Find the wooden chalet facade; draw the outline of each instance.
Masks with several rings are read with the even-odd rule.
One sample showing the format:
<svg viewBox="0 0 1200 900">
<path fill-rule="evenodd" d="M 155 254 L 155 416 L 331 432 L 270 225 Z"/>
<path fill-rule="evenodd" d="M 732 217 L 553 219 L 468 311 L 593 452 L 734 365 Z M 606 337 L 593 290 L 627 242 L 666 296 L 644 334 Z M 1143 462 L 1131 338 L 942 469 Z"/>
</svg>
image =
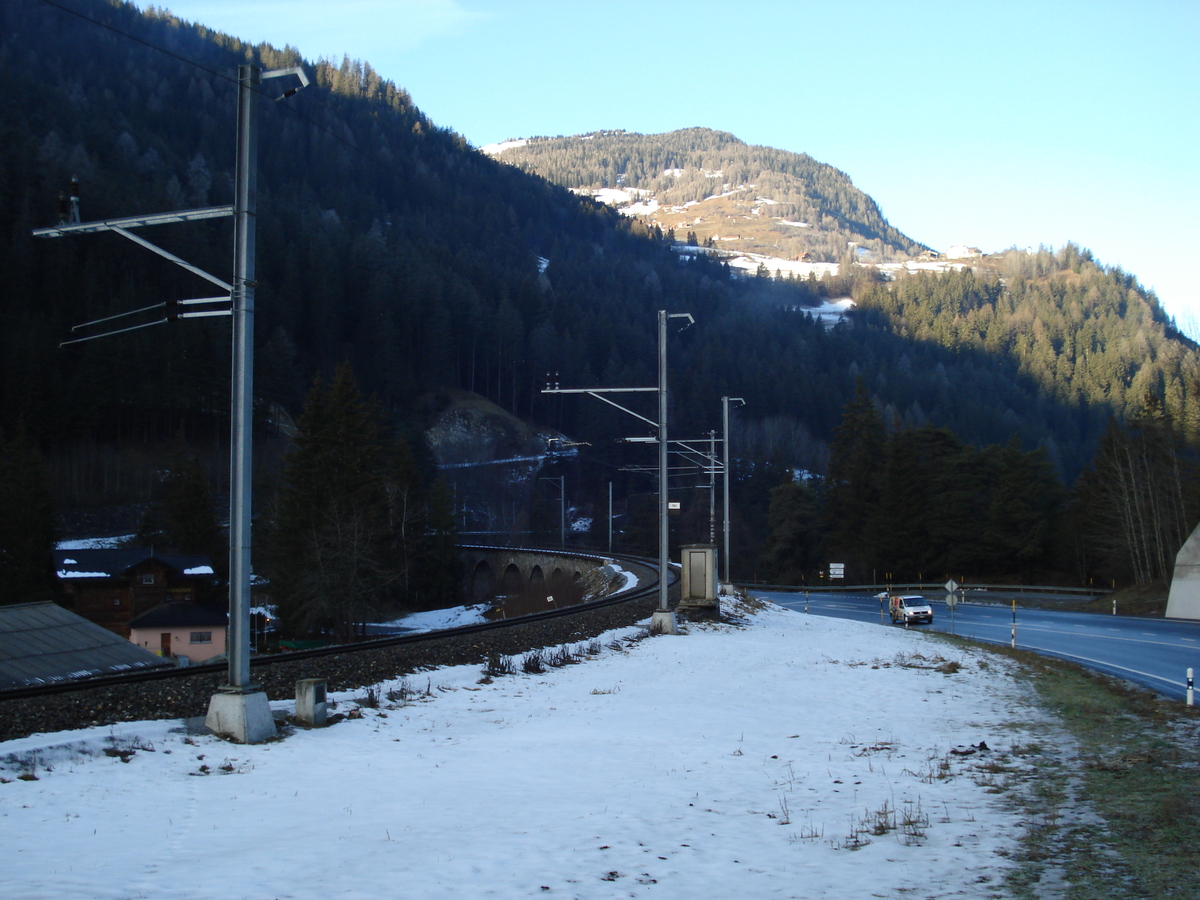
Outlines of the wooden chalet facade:
<svg viewBox="0 0 1200 900">
<path fill-rule="evenodd" d="M 61 605 L 83 617 L 127 639 L 130 635 L 130 620 L 168 602 L 195 603 L 204 591 L 215 582 L 215 574 L 209 557 L 155 553 L 147 548 L 55 550 L 54 555 L 56 577 L 62 589 Z"/>
</svg>

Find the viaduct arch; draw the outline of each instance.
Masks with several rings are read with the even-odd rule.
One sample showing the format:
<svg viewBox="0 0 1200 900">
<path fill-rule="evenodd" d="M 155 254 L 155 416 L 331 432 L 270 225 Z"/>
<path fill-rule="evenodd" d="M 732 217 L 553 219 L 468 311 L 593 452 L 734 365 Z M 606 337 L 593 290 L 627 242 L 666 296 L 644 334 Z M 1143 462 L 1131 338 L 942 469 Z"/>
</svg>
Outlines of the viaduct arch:
<svg viewBox="0 0 1200 900">
<path fill-rule="evenodd" d="M 483 602 L 501 595 L 537 594 L 544 598 L 565 585 L 578 586 L 601 593 L 606 593 L 622 586 L 614 583 L 614 570 L 606 557 L 579 553 L 559 553 L 536 549 L 464 546 L 459 549 L 464 565 L 464 592 L 470 602 Z"/>
</svg>

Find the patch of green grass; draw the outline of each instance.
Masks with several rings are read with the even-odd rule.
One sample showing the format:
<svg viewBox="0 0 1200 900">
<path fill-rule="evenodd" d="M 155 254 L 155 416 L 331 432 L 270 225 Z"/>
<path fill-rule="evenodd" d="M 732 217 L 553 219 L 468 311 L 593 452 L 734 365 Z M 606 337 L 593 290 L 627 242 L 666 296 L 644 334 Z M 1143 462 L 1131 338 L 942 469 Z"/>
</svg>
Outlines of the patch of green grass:
<svg viewBox="0 0 1200 900">
<path fill-rule="evenodd" d="M 1114 594 L 1103 595 L 1091 600 L 1052 600 L 1035 598 L 1018 598 L 1017 605 L 1021 607 L 1039 608 L 1092 613 L 1102 615 L 1111 615 L 1114 596 L 1117 602 L 1117 614 L 1125 616 L 1156 617 L 1161 618 L 1165 615 L 1168 600 L 1169 586 L 1163 582 L 1118 589 Z"/>
<path fill-rule="evenodd" d="M 1150 900 L 1154 898 L 1196 898 L 1200 876 L 1200 712 L 1147 691 L 1066 662 L 1000 647 L 985 648 L 1018 661 L 1044 707 L 1064 730 L 1066 735 L 1042 734 L 1014 748 L 1014 754 L 1037 762 L 1021 796 L 1030 825 L 1008 887 L 1015 898 L 1040 898 L 1047 895 L 1112 900 Z"/>
</svg>

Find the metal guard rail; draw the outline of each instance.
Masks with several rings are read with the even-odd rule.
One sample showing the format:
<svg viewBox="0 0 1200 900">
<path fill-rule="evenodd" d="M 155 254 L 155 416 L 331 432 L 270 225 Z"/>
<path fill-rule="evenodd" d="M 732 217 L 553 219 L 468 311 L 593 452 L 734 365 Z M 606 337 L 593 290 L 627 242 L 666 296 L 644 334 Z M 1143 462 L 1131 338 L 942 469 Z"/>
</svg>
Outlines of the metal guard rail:
<svg viewBox="0 0 1200 900">
<path fill-rule="evenodd" d="M 783 591 L 876 593 L 887 590 L 896 591 L 927 592 L 931 593 L 944 591 L 944 583 L 919 582 L 883 584 L 837 585 L 826 583 L 815 585 L 784 585 L 744 582 L 737 582 L 738 588 Z M 1076 594 L 1087 597 L 1102 597 L 1112 593 L 1111 589 L 1028 585 L 1016 585 L 973 583 L 959 584 L 959 590 L 966 592 L 1050 593 L 1057 594 Z"/>
</svg>

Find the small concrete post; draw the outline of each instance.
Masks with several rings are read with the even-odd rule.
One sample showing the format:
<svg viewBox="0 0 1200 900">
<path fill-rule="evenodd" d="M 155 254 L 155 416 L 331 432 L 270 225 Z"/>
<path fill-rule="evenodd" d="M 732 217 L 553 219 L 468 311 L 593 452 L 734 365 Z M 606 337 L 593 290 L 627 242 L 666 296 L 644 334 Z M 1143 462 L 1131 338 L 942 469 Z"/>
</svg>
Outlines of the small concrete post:
<svg viewBox="0 0 1200 900">
<path fill-rule="evenodd" d="M 652 633 L 668 635 L 675 635 L 680 634 L 678 623 L 675 612 L 668 610 L 655 610 L 651 616 L 650 630 Z"/>
<path fill-rule="evenodd" d="M 276 738 L 277 733 L 266 693 L 262 691 L 241 692 L 232 689 L 218 691 L 212 695 L 204 724 L 214 733 L 239 743 L 252 744 Z"/>
<path fill-rule="evenodd" d="M 317 678 L 297 680 L 296 687 L 295 714 L 297 719 L 312 727 L 323 727 L 327 721 L 326 680 Z"/>
</svg>

